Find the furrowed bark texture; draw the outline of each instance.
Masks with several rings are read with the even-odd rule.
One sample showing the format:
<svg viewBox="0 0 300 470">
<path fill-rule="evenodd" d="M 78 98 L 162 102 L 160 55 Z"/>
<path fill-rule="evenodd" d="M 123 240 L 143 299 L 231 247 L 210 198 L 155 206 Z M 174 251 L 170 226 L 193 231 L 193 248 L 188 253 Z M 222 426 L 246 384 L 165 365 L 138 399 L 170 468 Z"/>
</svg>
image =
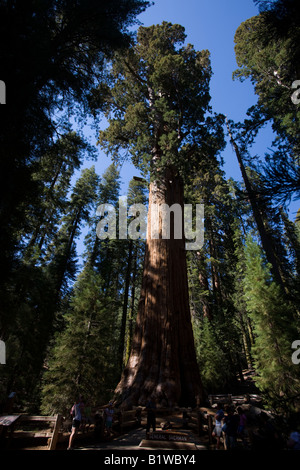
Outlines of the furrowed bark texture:
<svg viewBox="0 0 300 470">
<path fill-rule="evenodd" d="M 151 183 L 149 198 L 148 227 L 142 289 L 134 337 L 130 357 L 116 390 L 121 404 L 124 408 L 134 405 L 143 405 L 152 393 L 156 396 L 158 403 L 167 406 L 181 405 L 186 406 L 194 406 L 202 400 L 202 387 L 196 357 L 189 305 L 185 242 L 184 237 L 175 240 L 172 231 L 170 239 L 151 239 L 150 231 L 151 223 L 151 204 L 167 204 L 171 206 L 176 203 L 181 205 L 183 215 L 183 185 L 181 179 L 168 171 L 161 183 Z M 161 236 L 161 217 L 159 224 Z"/>
</svg>

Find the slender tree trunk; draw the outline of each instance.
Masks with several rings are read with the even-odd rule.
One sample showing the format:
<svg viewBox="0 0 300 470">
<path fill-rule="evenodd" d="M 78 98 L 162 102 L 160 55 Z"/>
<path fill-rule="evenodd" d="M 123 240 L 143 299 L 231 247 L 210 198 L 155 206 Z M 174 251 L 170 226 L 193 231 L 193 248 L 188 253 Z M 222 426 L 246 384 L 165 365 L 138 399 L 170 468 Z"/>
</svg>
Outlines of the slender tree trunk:
<svg viewBox="0 0 300 470">
<path fill-rule="evenodd" d="M 273 246 L 273 242 L 271 238 L 268 234 L 265 228 L 263 219 L 262 218 L 257 201 L 256 195 L 252 188 L 252 186 L 245 169 L 241 154 L 237 145 L 232 135 L 229 125 L 227 120 L 227 127 L 229 136 L 232 144 L 235 151 L 242 175 L 249 200 L 253 213 L 254 217 L 260 236 L 263 248 L 265 252 L 267 258 L 272 267 L 272 273 L 277 283 L 282 287 L 283 291 L 287 293 L 285 283 L 281 271 L 279 263 L 274 252 Z"/>
<path fill-rule="evenodd" d="M 216 244 L 212 222 L 210 216 L 207 219 L 207 228 L 209 240 L 209 248 L 211 260 L 211 264 L 212 286 L 212 290 L 214 301 L 214 307 L 216 312 L 222 312 L 223 302 L 223 298 L 222 293 L 219 273 L 216 264 L 218 257 L 216 248 Z"/>
<path fill-rule="evenodd" d="M 251 346 L 251 338 L 249 338 L 249 332 L 247 336 L 247 323 L 245 326 L 245 322 L 243 316 L 243 314 L 240 310 L 238 313 L 239 316 L 243 342 L 244 350 L 248 368 L 252 368 Z"/>
<path fill-rule="evenodd" d="M 128 330 L 126 344 L 125 365 L 127 364 L 129 358 L 131 347 L 133 335 L 133 323 L 135 304 L 136 281 L 137 271 L 137 251 L 138 249 L 136 245 L 134 249 L 133 262 L 132 284 L 131 289 L 131 304 L 129 312 L 128 323 Z"/>
<path fill-rule="evenodd" d="M 205 290 L 205 295 L 201 296 L 201 300 L 203 311 L 203 317 L 207 318 L 210 321 L 212 321 L 213 317 L 211 305 L 210 300 L 210 291 L 208 279 L 206 269 L 204 263 L 204 256 L 203 252 L 199 252 L 198 254 L 198 258 L 200 261 L 200 266 L 198 274 L 199 282 L 201 289 Z"/>
<path fill-rule="evenodd" d="M 175 240 L 172 231 L 170 239 L 151 239 L 151 204 L 180 204 L 183 210 L 183 182 L 169 170 L 165 174 L 163 181 L 151 183 L 149 198 L 148 227 L 141 295 L 135 330 L 130 357 L 116 390 L 123 407 L 129 407 L 133 405 L 144 404 L 148 397 L 154 393 L 159 403 L 166 406 L 173 406 L 177 404 L 195 406 L 202 398 L 202 387 L 196 357 L 189 305 L 185 242 L 184 237 Z M 160 235 L 162 229 L 160 217 Z"/>
<path fill-rule="evenodd" d="M 122 371 L 124 363 L 125 336 L 126 330 L 127 313 L 128 307 L 129 290 L 130 280 L 130 275 L 132 262 L 132 258 L 133 244 L 132 240 L 129 240 L 128 253 L 127 268 L 126 270 L 125 285 L 123 303 L 122 312 L 121 327 L 120 331 L 119 350 L 119 362 L 120 370 Z"/>
</svg>

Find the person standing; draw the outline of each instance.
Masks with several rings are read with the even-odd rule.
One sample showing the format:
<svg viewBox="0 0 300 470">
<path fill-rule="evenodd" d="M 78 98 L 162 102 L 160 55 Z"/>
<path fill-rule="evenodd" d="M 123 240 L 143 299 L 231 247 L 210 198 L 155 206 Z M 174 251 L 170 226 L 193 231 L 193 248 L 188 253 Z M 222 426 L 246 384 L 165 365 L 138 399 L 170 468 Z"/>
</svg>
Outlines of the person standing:
<svg viewBox="0 0 300 470">
<path fill-rule="evenodd" d="M 105 425 L 105 429 L 109 437 L 112 433 L 112 427 L 114 411 L 112 401 L 111 403 L 110 401 L 108 406 L 104 411 Z"/>
<path fill-rule="evenodd" d="M 149 433 L 151 426 L 153 430 L 154 433 L 156 429 L 156 403 L 154 397 L 150 397 L 146 404 L 147 416 L 147 420 L 146 433 Z"/>
<path fill-rule="evenodd" d="M 290 433 L 289 438 L 287 442 L 287 448 L 290 450 L 300 450 L 300 432 L 298 431 L 294 431 Z"/>
<path fill-rule="evenodd" d="M 236 448 L 237 430 L 238 430 L 239 420 L 239 416 L 235 413 L 233 408 L 229 407 L 227 411 L 227 414 L 224 419 L 224 426 L 222 427 L 222 431 L 225 432 L 225 437 L 226 449 L 228 450 L 232 450 Z"/>
<path fill-rule="evenodd" d="M 245 445 L 245 431 L 247 423 L 247 418 L 243 409 L 241 408 L 243 407 L 238 407 L 237 409 L 239 417 L 239 423 L 237 432 L 238 436 L 239 437 L 240 437 L 244 445 Z"/>
<path fill-rule="evenodd" d="M 81 424 L 84 405 L 83 404 L 82 398 L 80 397 L 74 404 L 71 409 L 71 416 L 73 417 L 72 421 L 72 425 L 71 434 L 69 440 L 68 450 L 72 450 L 72 446 L 75 436 L 77 433 Z"/>
<path fill-rule="evenodd" d="M 220 403 L 218 403 L 217 407 L 217 411 L 215 417 L 215 426 L 213 432 L 213 436 L 216 437 L 217 444 L 216 445 L 216 449 L 219 450 L 220 448 L 220 440 L 222 433 L 222 421 L 224 417 L 224 412 L 222 408 L 222 404 Z"/>
</svg>

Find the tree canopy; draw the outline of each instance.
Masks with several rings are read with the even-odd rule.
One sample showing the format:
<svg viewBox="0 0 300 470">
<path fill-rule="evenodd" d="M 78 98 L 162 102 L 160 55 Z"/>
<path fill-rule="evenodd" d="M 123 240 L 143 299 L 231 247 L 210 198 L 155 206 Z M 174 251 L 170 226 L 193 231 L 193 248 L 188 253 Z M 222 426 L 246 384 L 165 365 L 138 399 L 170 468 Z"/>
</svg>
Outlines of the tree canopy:
<svg viewBox="0 0 300 470">
<path fill-rule="evenodd" d="M 248 110 L 249 117 L 244 124 L 244 134 L 253 138 L 262 126 L 270 121 L 275 134 L 272 152 L 267 155 L 264 166 L 266 177 L 264 182 L 266 190 L 281 202 L 289 201 L 293 196 L 299 198 L 299 153 L 300 149 L 299 136 L 299 106 L 292 101 L 293 89 L 293 84 L 300 76 L 300 53 L 299 44 L 300 32 L 299 23 L 300 15 L 298 2 L 294 0 L 284 1 L 279 0 L 274 2 L 257 2 L 260 6 L 260 14 L 247 20 L 240 25 L 235 34 L 235 48 L 236 58 L 239 69 L 234 73 L 234 77 L 242 79 L 250 78 L 258 98 L 257 104 Z"/>
<path fill-rule="evenodd" d="M 134 164 L 152 178 L 165 168 L 173 166 L 183 176 L 196 165 L 199 155 L 213 155 L 224 145 L 220 138 L 222 134 L 222 117 L 209 115 L 210 109 L 209 83 L 211 70 L 208 51 L 196 51 L 191 44 L 183 45 L 186 35 L 182 26 L 164 22 L 162 24 L 146 28 L 140 27 L 137 34 L 136 44 L 124 54 L 118 53 L 115 57 L 109 79 L 110 85 L 103 109 L 107 114 L 110 126 L 105 130 L 100 132 L 99 143 L 113 158 L 119 159 L 122 153 L 130 155 Z"/>
<path fill-rule="evenodd" d="M 149 2 L 142 0 L 111 0 L 103 2 L 98 0 L 76 1 L 63 0 L 23 1 L 1 1 L 0 10 L 0 29 L 1 49 L 2 78 L 6 85 L 8 106 L 1 110 L 5 117 L 2 121 L 0 139 L 2 169 L 1 176 L 1 224 L 4 228 L 1 234 L 1 263 L 3 275 L 9 275 L 18 247 L 16 236 L 17 227 L 24 222 L 24 206 L 32 205 L 39 196 L 39 189 L 31 178 L 33 165 L 57 137 L 63 133 L 65 121 L 63 112 L 67 107 L 69 115 L 73 112 L 78 116 L 79 109 L 89 112 L 88 104 L 90 91 L 101 74 L 107 60 L 115 49 L 128 46 L 130 39 L 129 27 L 134 24 L 136 16 L 148 6 Z"/>
</svg>

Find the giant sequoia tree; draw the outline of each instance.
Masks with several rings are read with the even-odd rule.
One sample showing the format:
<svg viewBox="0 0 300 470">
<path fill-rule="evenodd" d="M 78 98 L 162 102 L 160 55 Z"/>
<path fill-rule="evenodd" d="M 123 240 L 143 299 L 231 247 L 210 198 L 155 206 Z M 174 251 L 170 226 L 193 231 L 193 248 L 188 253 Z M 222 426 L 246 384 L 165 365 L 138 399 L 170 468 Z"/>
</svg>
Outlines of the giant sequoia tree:
<svg viewBox="0 0 300 470">
<path fill-rule="evenodd" d="M 162 238 L 162 216 L 159 220 L 159 239 L 152 239 L 150 233 L 152 204 L 172 206 L 177 203 L 182 209 L 184 202 L 183 180 L 186 174 L 199 159 L 209 159 L 219 145 L 218 119 L 205 116 L 209 109 L 209 81 L 211 72 L 208 51 L 197 52 L 190 44 L 184 46 L 185 34 L 182 26 L 164 22 L 160 25 L 139 29 L 136 42 L 127 54 L 118 54 L 112 64 L 111 78 L 111 88 L 107 90 L 106 110 L 109 118 L 109 127 L 100 133 L 99 143 L 117 160 L 124 151 L 132 156 L 132 161 L 150 177 L 148 224 L 143 280 L 135 333 L 128 362 L 116 391 L 124 407 L 142 402 L 154 392 L 159 400 L 171 405 L 177 403 L 193 405 L 202 397 L 203 392 L 196 360 L 189 306 L 185 244 L 184 238 L 176 239 L 171 229 L 169 240 Z"/>
</svg>

